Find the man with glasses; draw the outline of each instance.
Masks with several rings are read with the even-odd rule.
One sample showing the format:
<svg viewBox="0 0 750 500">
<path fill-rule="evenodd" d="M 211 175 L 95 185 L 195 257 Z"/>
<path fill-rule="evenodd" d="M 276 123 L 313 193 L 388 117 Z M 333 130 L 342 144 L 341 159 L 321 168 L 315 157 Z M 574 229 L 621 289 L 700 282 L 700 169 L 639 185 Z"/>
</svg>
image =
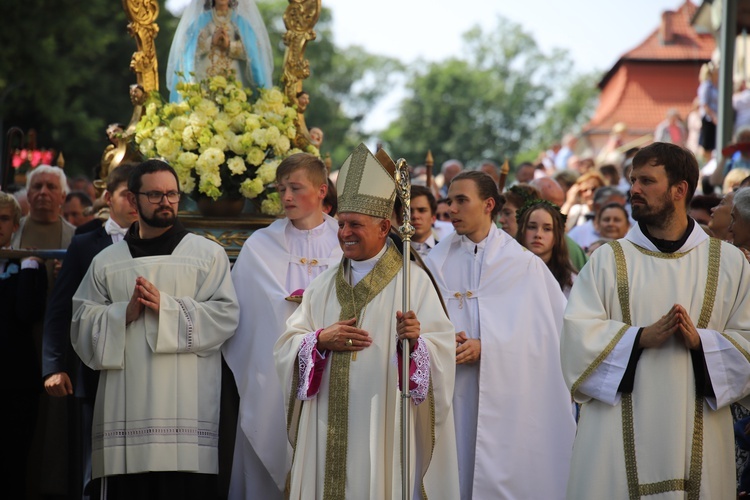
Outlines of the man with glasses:
<svg viewBox="0 0 750 500">
<path fill-rule="evenodd" d="M 130 203 L 138 210 L 138 220 L 132 224 L 123 241 L 110 246 L 96 256 L 73 299 L 71 337 L 75 350 L 83 362 L 100 373 L 94 413 L 92 466 L 94 478 L 102 478 L 107 499 L 152 498 L 206 499 L 218 495 L 218 437 L 221 382 L 221 344 L 232 336 L 238 324 L 239 310 L 225 250 L 205 238 L 190 233 L 180 224 L 176 213 L 180 197 L 176 172 L 161 160 L 147 160 L 136 167 L 128 182 Z"/>
</svg>

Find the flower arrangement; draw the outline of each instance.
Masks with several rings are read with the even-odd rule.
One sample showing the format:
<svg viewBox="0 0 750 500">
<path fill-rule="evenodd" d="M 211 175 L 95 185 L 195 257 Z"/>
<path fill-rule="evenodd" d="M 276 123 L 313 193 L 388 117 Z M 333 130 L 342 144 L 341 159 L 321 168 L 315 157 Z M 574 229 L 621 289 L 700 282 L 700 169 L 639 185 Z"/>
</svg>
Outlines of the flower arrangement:
<svg viewBox="0 0 750 500">
<path fill-rule="evenodd" d="M 234 199 L 244 197 L 253 201 L 263 214 L 278 215 L 282 209 L 279 196 L 274 187 L 277 165 L 288 156 L 302 151 L 291 146 L 297 133 L 295 122 L 297 111 L 286 104 L 283 92 L 276 87 L 260 90 L 255 100 L 251 90 L 245 88 L 231 76 L 215 76 L 195 83 L 182 82 L 176 88 L 184 100 L 177 103 L 164 103 L 158 95 L 150 96 L 145 105 L 145 112 L 136 126 L 135 141 L 139 150 L 146 158 L 161 157 L 173 166 L 178 176 L 181 190 L 195 198 L 202 194 L 214 200 L 221 198 Z M 319 155 L 316 149 L 307 151 Z"/>
</svg>

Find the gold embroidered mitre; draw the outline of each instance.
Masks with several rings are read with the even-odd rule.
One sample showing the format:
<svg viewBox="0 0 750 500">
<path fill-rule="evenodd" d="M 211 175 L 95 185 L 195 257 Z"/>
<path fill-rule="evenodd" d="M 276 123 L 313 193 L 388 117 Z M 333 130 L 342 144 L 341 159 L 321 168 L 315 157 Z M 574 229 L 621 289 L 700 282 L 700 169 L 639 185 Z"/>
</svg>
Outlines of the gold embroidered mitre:
<svg viewBox="0 0 750 500">
<path fill-rule="evenodd" d="M 351 212 L 368 215 L 379 218 L 387 219 L 391 217 L 395 200 L 396 190 L 394 177 L 370 151 L 364 144 L 360 144 L 344 162 L 339 172 L 337 180 L 338 204 L 338 213 Z M 387 158 L 384 152 L 382 158 Z"/>
</svg>

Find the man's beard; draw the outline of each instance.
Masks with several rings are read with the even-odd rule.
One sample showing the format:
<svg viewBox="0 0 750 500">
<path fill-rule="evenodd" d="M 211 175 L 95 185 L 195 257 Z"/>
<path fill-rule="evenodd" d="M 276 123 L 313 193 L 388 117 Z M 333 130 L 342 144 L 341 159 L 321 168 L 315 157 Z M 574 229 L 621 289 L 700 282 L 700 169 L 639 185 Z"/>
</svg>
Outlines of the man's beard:
<svg viewBox="0 0 750 500">
<path fill-rule="evenodd" d="M 155 210 L 152 216 L 146 216 L 139 203 L 138 206 L 138 210 L 140 219 L 149 226 L 155 228 L 168 228 L 174 225 L 176 221 L 176 215 L 174 211 L 171 207 L 159 206 L 158 210 Z M 166 209 L 170 210 L 169 214 L 164 213 L 160 215 L 158 213 Z"/>
<path fill-rule="evenodd" d="M 648 205 L 631 205 L 632 216 L 634 220 L 647 226 L 659 227 L 663 227 L 671 220 L 672 216 L 675 212 L 675 205 L 669 196 L 669 191 L 661 199 L 662 203 L 660 207 L 652 207 Z M 641 197 L 640 199 L 646 202 Z"/>
</svg>

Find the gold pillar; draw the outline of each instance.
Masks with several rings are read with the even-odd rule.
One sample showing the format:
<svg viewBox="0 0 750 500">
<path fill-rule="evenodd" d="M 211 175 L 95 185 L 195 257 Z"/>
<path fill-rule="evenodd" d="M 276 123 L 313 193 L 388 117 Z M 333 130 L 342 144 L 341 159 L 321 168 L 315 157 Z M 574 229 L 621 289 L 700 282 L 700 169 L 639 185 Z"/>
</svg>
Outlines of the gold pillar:
<svg viewBox="0 0 750 500">
<path fill-rule="evenodd" d="M 289 4 L 283 16 L 284 23 L 287 30 L 283 38 L 286 48 L 281 79 L 284 86 L 284 92 L 290 103 L 297 104 L 297 95 L 302 89 L 302 83 L 310 74 L 309 62 L 304 56 L 305 49 L 308 42 L 316 38 L 314 27 L 319 18 L 321 7 L 321 0 L 289 0 Z M 298 113 L 296 125 L 298 133 L 294 141 L 296 147 L 303 149 L 310 144 L 309 135 L 303 113 Z"/>
</svg>

